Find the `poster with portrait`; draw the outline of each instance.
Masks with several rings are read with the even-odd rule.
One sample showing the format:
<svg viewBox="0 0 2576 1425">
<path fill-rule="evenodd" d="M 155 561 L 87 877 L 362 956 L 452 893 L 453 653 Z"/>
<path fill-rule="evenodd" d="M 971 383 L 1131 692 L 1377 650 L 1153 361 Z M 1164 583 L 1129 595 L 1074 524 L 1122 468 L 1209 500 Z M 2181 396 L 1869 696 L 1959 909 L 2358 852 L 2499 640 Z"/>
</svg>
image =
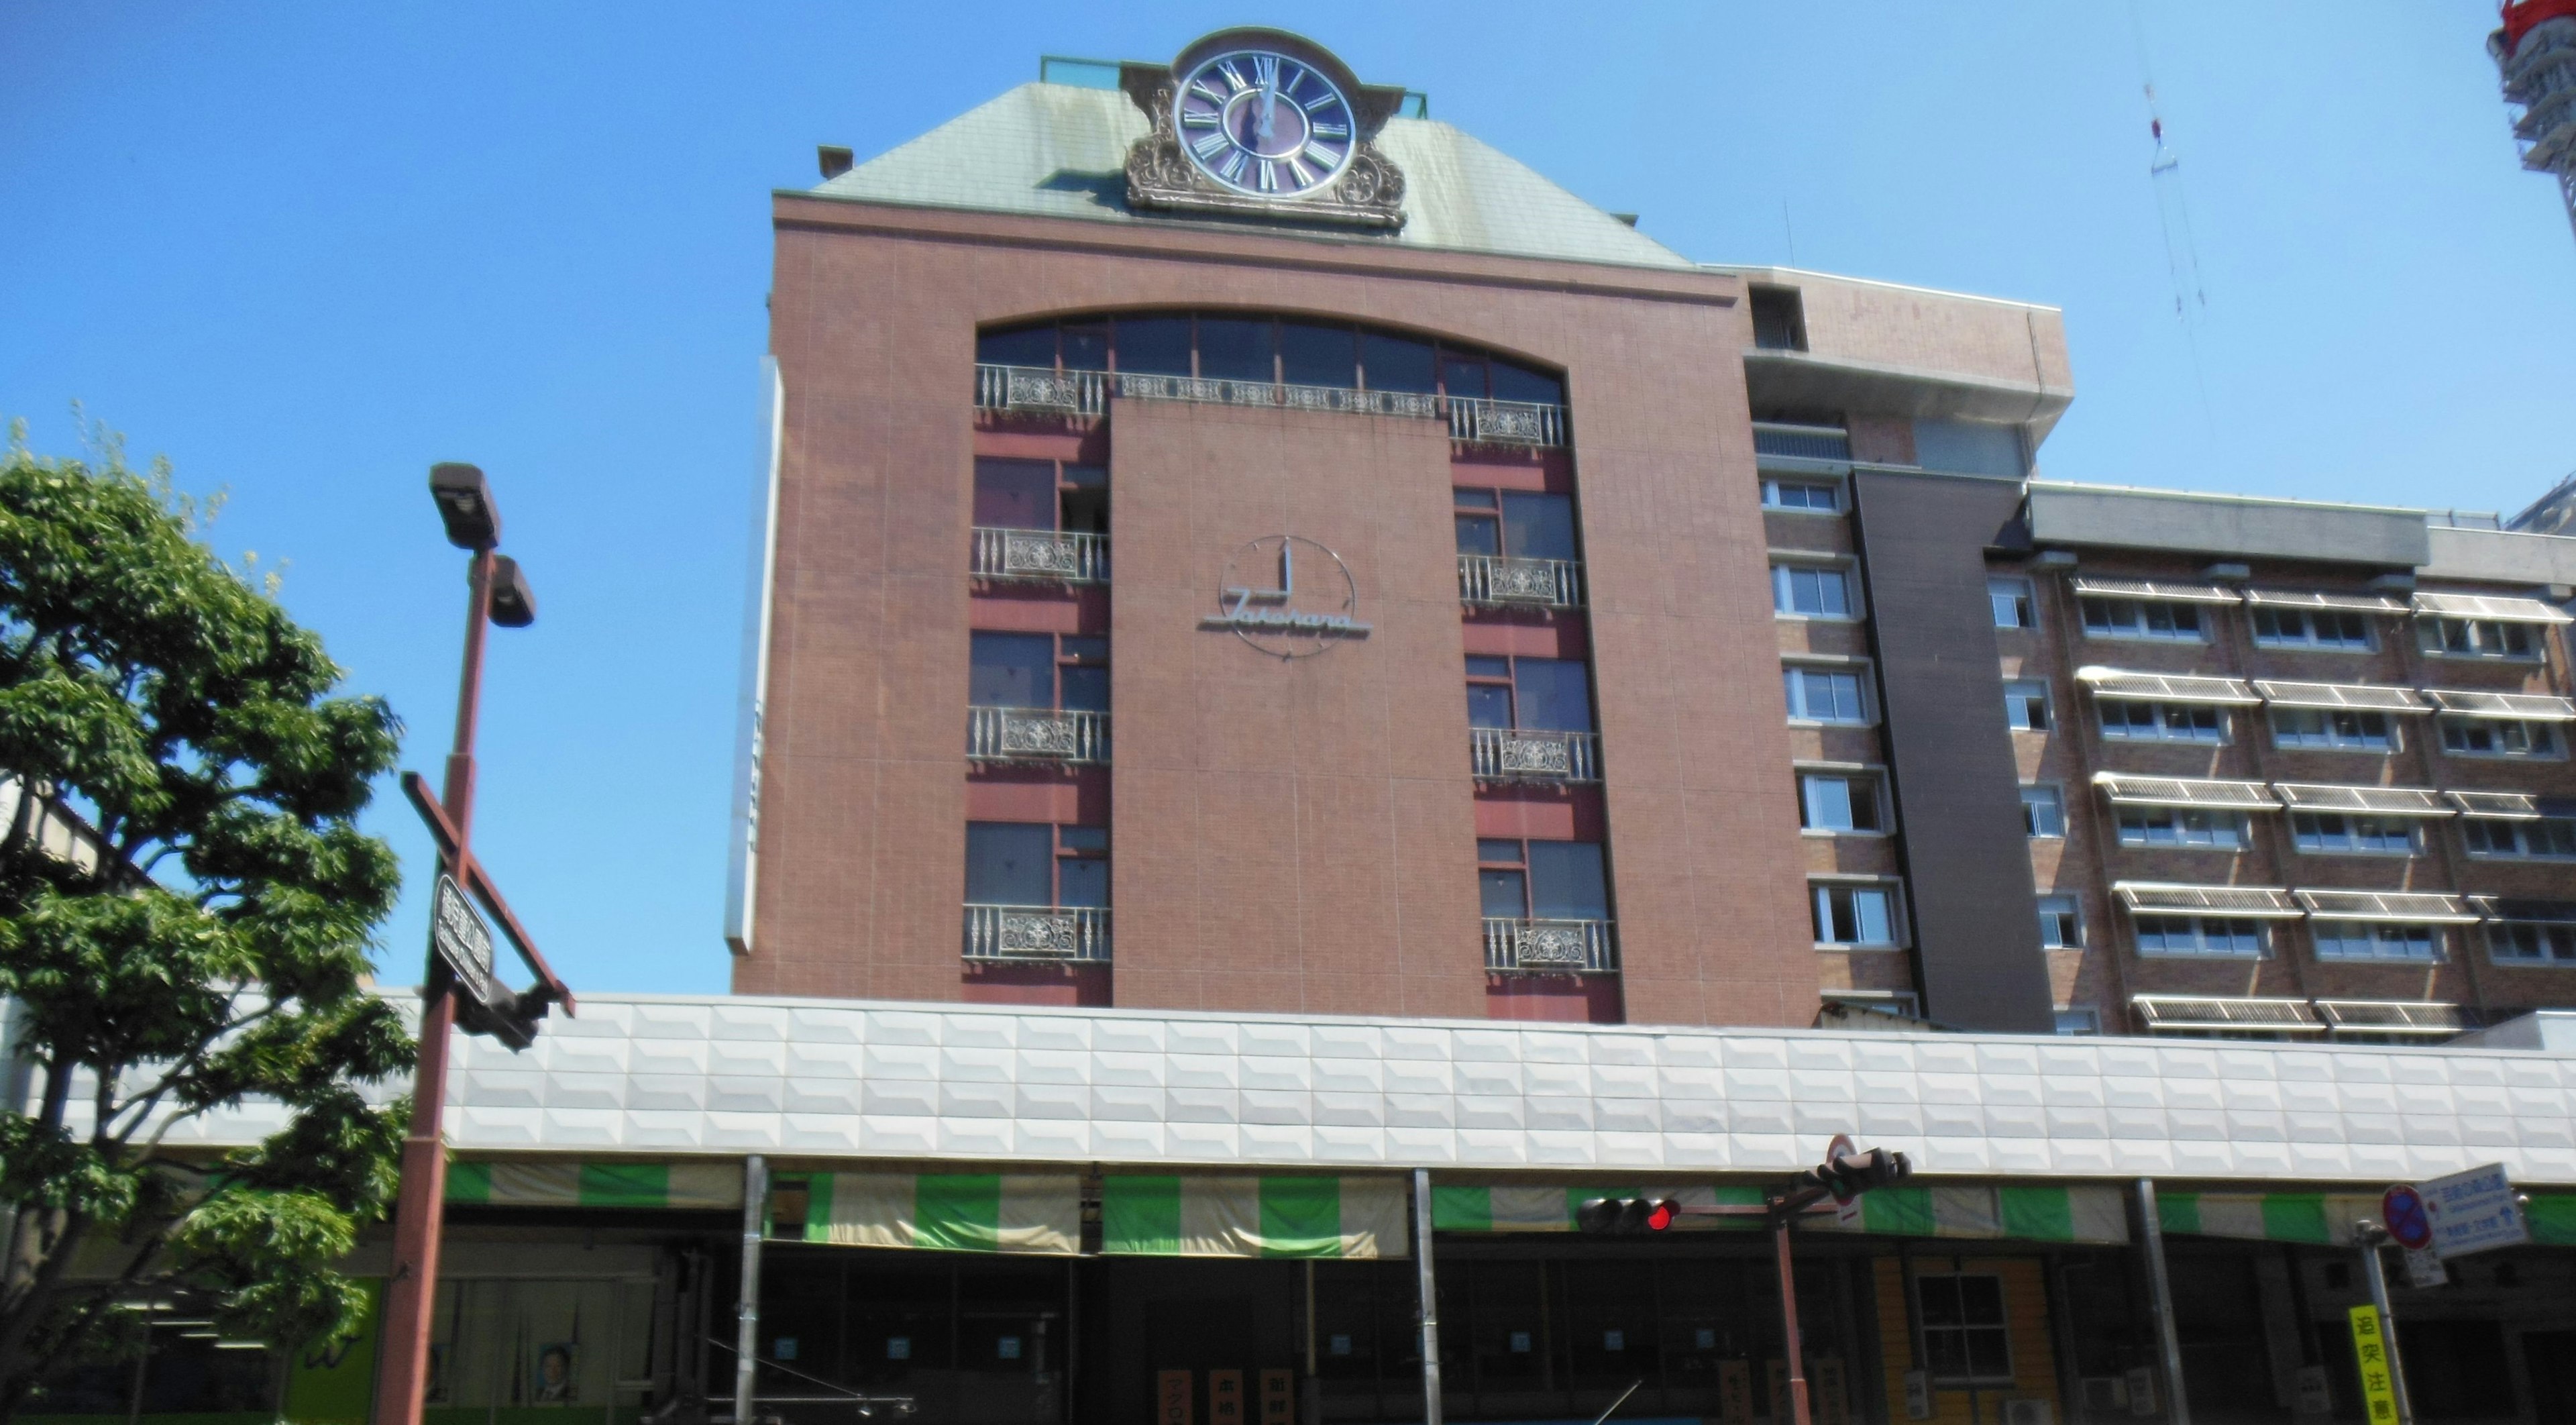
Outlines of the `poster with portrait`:
<svg viewBox="0 0 2576 1425">
<path fill-rule="evenodd" d="M 580 1346 L 579 1342 L 549 1342 L 538 1345 L 531 1379 L 530 1402 L 539 1405 L 567 1405 L 579 1403 L 578 1374 Z"/>
</svg>

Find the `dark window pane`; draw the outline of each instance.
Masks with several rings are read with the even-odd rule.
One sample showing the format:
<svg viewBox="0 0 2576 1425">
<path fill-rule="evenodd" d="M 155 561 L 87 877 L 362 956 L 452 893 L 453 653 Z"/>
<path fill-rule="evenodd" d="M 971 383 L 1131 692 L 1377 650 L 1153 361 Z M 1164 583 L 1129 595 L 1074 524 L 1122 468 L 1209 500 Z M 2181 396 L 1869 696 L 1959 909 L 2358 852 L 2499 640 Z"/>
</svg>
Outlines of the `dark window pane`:
<svg viewBox="0 0 2576 1425">
<path fill-rule="evenodd" d="M 1083 852 L 1105 854 L 1108 848 L 1108 829 L 1104 827 L 1074 826 L 1059 826 L 1057 830 L 1059 849 L 1069 852 Z"/>
<path fill-rule="evenodd" d="M 1433 349 L 1429 343 L 1375 332 L 1364 332 L 1361 341 L 1364 385 L 1369 389 L 1430 394 L 1435 390 Z"/>
<path fill-rule="evenodd" d="M 1957 1279 L 1961 1319 L 1969 1325 L 2002 1326 L 2005 1320 L 2000 1278 L 1993 1276 L 1963 1276 Z"/>
<path fill-rule="evenodd" d="M 1108 370 L 1109 330 L 1106 325 L 1069 325 L 1062 329 L 1062 364 L 1067 370 Z"/>
<path fill-rule="evenodd" d="M 1061 475 L 1063 482 L 1079 489 L 1104 489 L 1108 481 L 1108 471 L 1103 467 L 1070 465 L 1064 468 Z"/>
<path fill-rule="evenodd" d="M 1106 907 L 1109 903 L 1110 880 L 1108 859 L 1094 857 L 1061 858 L 1058 863 L 1058 897 L 1055 904 L 1066 907 Z"/>
<path fill-rule="evenodd" d="M 1974 1330 L 1966 1333 L 1968 1349 L 1968 1370 L 1972 1376 L 1983 1379 L 2009 1378 L 2011 1374 L 2006 1335 L 2002 1330 Z"/>
<path fill-rule="evenodd" d="M 979 334 L 977 345 L 977 361 L 982 364 L 1053 368 L 1056 364 L 1057 341 L 1055 324 L 1048 324 Z"/>
<path fill-rule="evenodd" d="M 1504 657 L 1469 655 L 1466 659 L 1466 670 L 1469 677 L 1508 679 L 1511 674 L 1510 660 Z"/>
<path fill-rule="evenodd" d="M 1083 662 L 1106 662 L 1109 656 L 1109 640 L 1104 636 L 1086 636 L 1066 635 L 1061 638 L 1059 646 L 1064 657 L 1071 660 Z"/>
<path fill-rule="evenodd" d="M 1116 365 L 1121 372 L 1190 376 L 1190 321 L 1185 317 L 1124 318 L 1115 323 Z"/>
<path fill-rule="evenodd" d="M 1588 732 L 1593 730 L 1586 665 L 1582 661 L 1522 658 L 1516 662 L 1520 727 L 1536 730 Z"/>
<path fill-rule="evenodd" d="M 1497 509 L 1497 496 L 1495 491 L 1483 489 L 1453 489 L 1453 503 L 1456 507 L 1489 510 Z"/>
<path fill-rule="evenodd" d="M 1279 339 L 1284 381 L 1293 384 L 1346 388 L 1356 386 L 1356 335 L 1353 328 L 1286 322 L 1281 325 Z"/>
<path fill-rule="evenodd" d="M 1929 1371 L 1935 1378 L 1952 1379 L 1961 1378 L 1968 1374 L 1967 1352 L 1961 1334 L 1956 1331 L 1931 1330 L 1926 1332 L 1925 1345 Z"/>
<path fill-rule="evenodd" d="M 1502 839 L 1481 839 L 1477 842 L 1479 862 L 1518 865 L 1523 861 L 1522 843 L 1516 840 Z"/>
<path fill-rule="evenodd" d="M 1544 404 L 1563 404 L 1563 385 L 1555 376 L 1538 372 L 1497 359 L 1490 364 L 1493 395 L 1499 399 Z"/>
<path fill-rule="evenodd" d="M 1502 497 L 1506 552 L 1515 557 L 1571 560 L 1576 557 L 1570 497 L 1564 495 L 1508 493 Z"/>
<path fill-rule="evenodd" d="M 1500 554 L 1500 539 L 1495 520 L 1489 516 L 1461 515 L 1455 519 L 1458 553 L 1491 556 Z"/>
<path fill-rule="evenodd" d="M 1958 1288 L 1958 1279 L 1954 1277 L 1928 1277 L 1917 1280 L 1923 1322 L 1929 1326 L 1952 1326 L 1961 1322 Z"/>
<path fill-rule="evenodd" d="M 1468 705 L 1471 727 L 1488 728 L 1508 728 L 1513 725 L 1511 717 L 1511 690 L 1506 686 L 1495 684 L 1471 684 L 1467 686 Z"/>
<path fill-rule="evenodd" d="M 1519 919 L 1526 915 L 1523 872 L 1511 870 L 1484 870 L 1479 873 L 1482 913 L 1485 917 Z"/>
<path fill-rule="evenodd" d="M 1596 843 L 1533 841 L 1528 844 L 1532 915 L 1544 919 L 1607 919 L 1608 913 L 1605 871 L 1601 846 Z"/>
<path fill-rule="evenodd" d="M 1452 352 L 1442 352 L 1440 364 L 1442 381 L 1446 394 L 1455 397 L 1484 398 L 1489 394 L 1485 363 L 1481 357 L 1467 356 Z"/>
<path fill-rule="evenodd" d="M 1110 691 L 1109 670 L 1104 667 L 1079 666 L 1062 668 L 1059 674 L 1062 684 L 1062 709 L 1078 711 L 1107 712 L 1110 707 Z"/>
<path fill-rule="evenodd" d="M 1273 324 L 1266 320 L 1202 317 L 1198 323 L 1199 375 L 1205 378 L 1265 382 L 1276 380 L 1273 361 Z"/>
<path fill-rule="evenodd" d="M 970 703 L 974 706 L 1048 708 L 1054 707 L 1055 649 L 1051 635 L 974 632 L 970 639 Z"/>
<path fill-rule="evenodd" d="M 978 458 L 974 466 L 974 523 L 981 527 L 1050 530 L 1057 528 L 1057 496 L 1055 468 L 1051 461 L 990 458 Z"/>
<path fill-rule="evenodd" d="M 966 893 L 969 903 L 1042 906 L 1052 904 L 1053 827 L 1040 824 L 994 823 L 968 823 Z"/>
</svg>

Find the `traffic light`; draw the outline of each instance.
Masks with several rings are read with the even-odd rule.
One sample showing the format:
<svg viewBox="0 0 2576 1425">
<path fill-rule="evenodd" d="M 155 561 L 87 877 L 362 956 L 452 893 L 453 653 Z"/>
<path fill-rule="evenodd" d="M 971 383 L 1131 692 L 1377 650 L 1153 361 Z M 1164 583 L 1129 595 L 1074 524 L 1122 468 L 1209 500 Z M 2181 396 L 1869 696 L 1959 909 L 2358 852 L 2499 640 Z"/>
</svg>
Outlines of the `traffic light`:
<svg viewBox="0 0 2576 1425">
<path fill-rule="evenodd" d="M 1584 1233 L 1615 1235 L 1657 1234 L 1672 1227 L 1679 1213 L 1679 1204 L 1671 1200 L 1636 1198 L 1601 1198 L 1584 1201 L 1576 1211 L 1577 1228 Z"/>
<path fill-rule="evenodd" d="M 513 991 L 495 979 L 492 983 L 488 998 L 479 998 L 460 992 L 457 997 L 456 1024 L 464 1033 L 493 1036 L 517 1054 L 532 1045 L 538 1032 L 538 1021 L 549 1015 L 550 999 L 540 987 L 524 992 Z"/>
<path fill-rule="evenodd" d="M 1831 1194 L 1838 1203 L 1848 1203 L 1861 1194 L 1874 1188 L 1892 1186 L 1906 1179 L 1911 1173 L 1911 1162 L 1904 1153 L 1875 1148 L 1831 1156 L 1826 1162 L 1803 1171 L 1796 1180 L 1799 1188 L 1819 1188 Z"/>
</svg>

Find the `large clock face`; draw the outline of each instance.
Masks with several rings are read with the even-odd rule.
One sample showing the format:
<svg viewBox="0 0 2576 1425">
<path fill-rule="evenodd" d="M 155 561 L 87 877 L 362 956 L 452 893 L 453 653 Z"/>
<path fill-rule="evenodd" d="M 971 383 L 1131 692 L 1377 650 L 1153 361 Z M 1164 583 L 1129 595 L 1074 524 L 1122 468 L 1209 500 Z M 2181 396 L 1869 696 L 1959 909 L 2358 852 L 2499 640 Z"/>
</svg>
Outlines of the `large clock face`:
<svg viewBox="0 0 2576 1425">
<path fill-rule="evenodd" d="M 1348 164 L 1355 140 L 1353 114 L 1345 95 L 1323 75 L 1287 56 L 1255 48 L 1219 54 L 1204 61 L 1183 79 L 1175 112 L 1178 137 L 1194 164 L 1216 183 L 1237 192 L 1258 197 L 1297 197 L 1314 192 L 1336 179 Z"/>
</svg>

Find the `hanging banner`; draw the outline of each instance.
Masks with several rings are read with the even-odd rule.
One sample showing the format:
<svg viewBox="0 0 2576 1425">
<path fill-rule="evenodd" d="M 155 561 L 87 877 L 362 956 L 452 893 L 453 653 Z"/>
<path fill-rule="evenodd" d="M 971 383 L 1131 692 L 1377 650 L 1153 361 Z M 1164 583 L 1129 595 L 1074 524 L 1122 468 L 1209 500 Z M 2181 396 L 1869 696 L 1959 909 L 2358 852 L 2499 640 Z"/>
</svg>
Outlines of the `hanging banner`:
<svg viewBox="0 0 2576 1425">
<path fill-rule="evenodd" d="M 1300 1258 L 1400 1258 L 1409 1255 L 1409 1197 L 1402 1179 L 1391 1177 L 1222 1177 L 1111 1175 L 1101 1182 L 1102 1253 L 1116 1255 Z"/>
<path fill-rule="evenodd" d="M 445 1182 L 445 1202 L 462 1205 L 704 1210 L 741 1208 L 744 1170 L 732 1161 L 676 1163 L 616 1160 L 587 1162 L 460 1161 L 449 1164 Z"/>
<path fill-rule="evenodd" d="M 808 1177 L 804 1241 L 839 1245 L 1071 1255 L 1079 1250 L 1081 1227 L 1080 1181 L 1073 1175 L 817 1173 Z"/>
</svg>

